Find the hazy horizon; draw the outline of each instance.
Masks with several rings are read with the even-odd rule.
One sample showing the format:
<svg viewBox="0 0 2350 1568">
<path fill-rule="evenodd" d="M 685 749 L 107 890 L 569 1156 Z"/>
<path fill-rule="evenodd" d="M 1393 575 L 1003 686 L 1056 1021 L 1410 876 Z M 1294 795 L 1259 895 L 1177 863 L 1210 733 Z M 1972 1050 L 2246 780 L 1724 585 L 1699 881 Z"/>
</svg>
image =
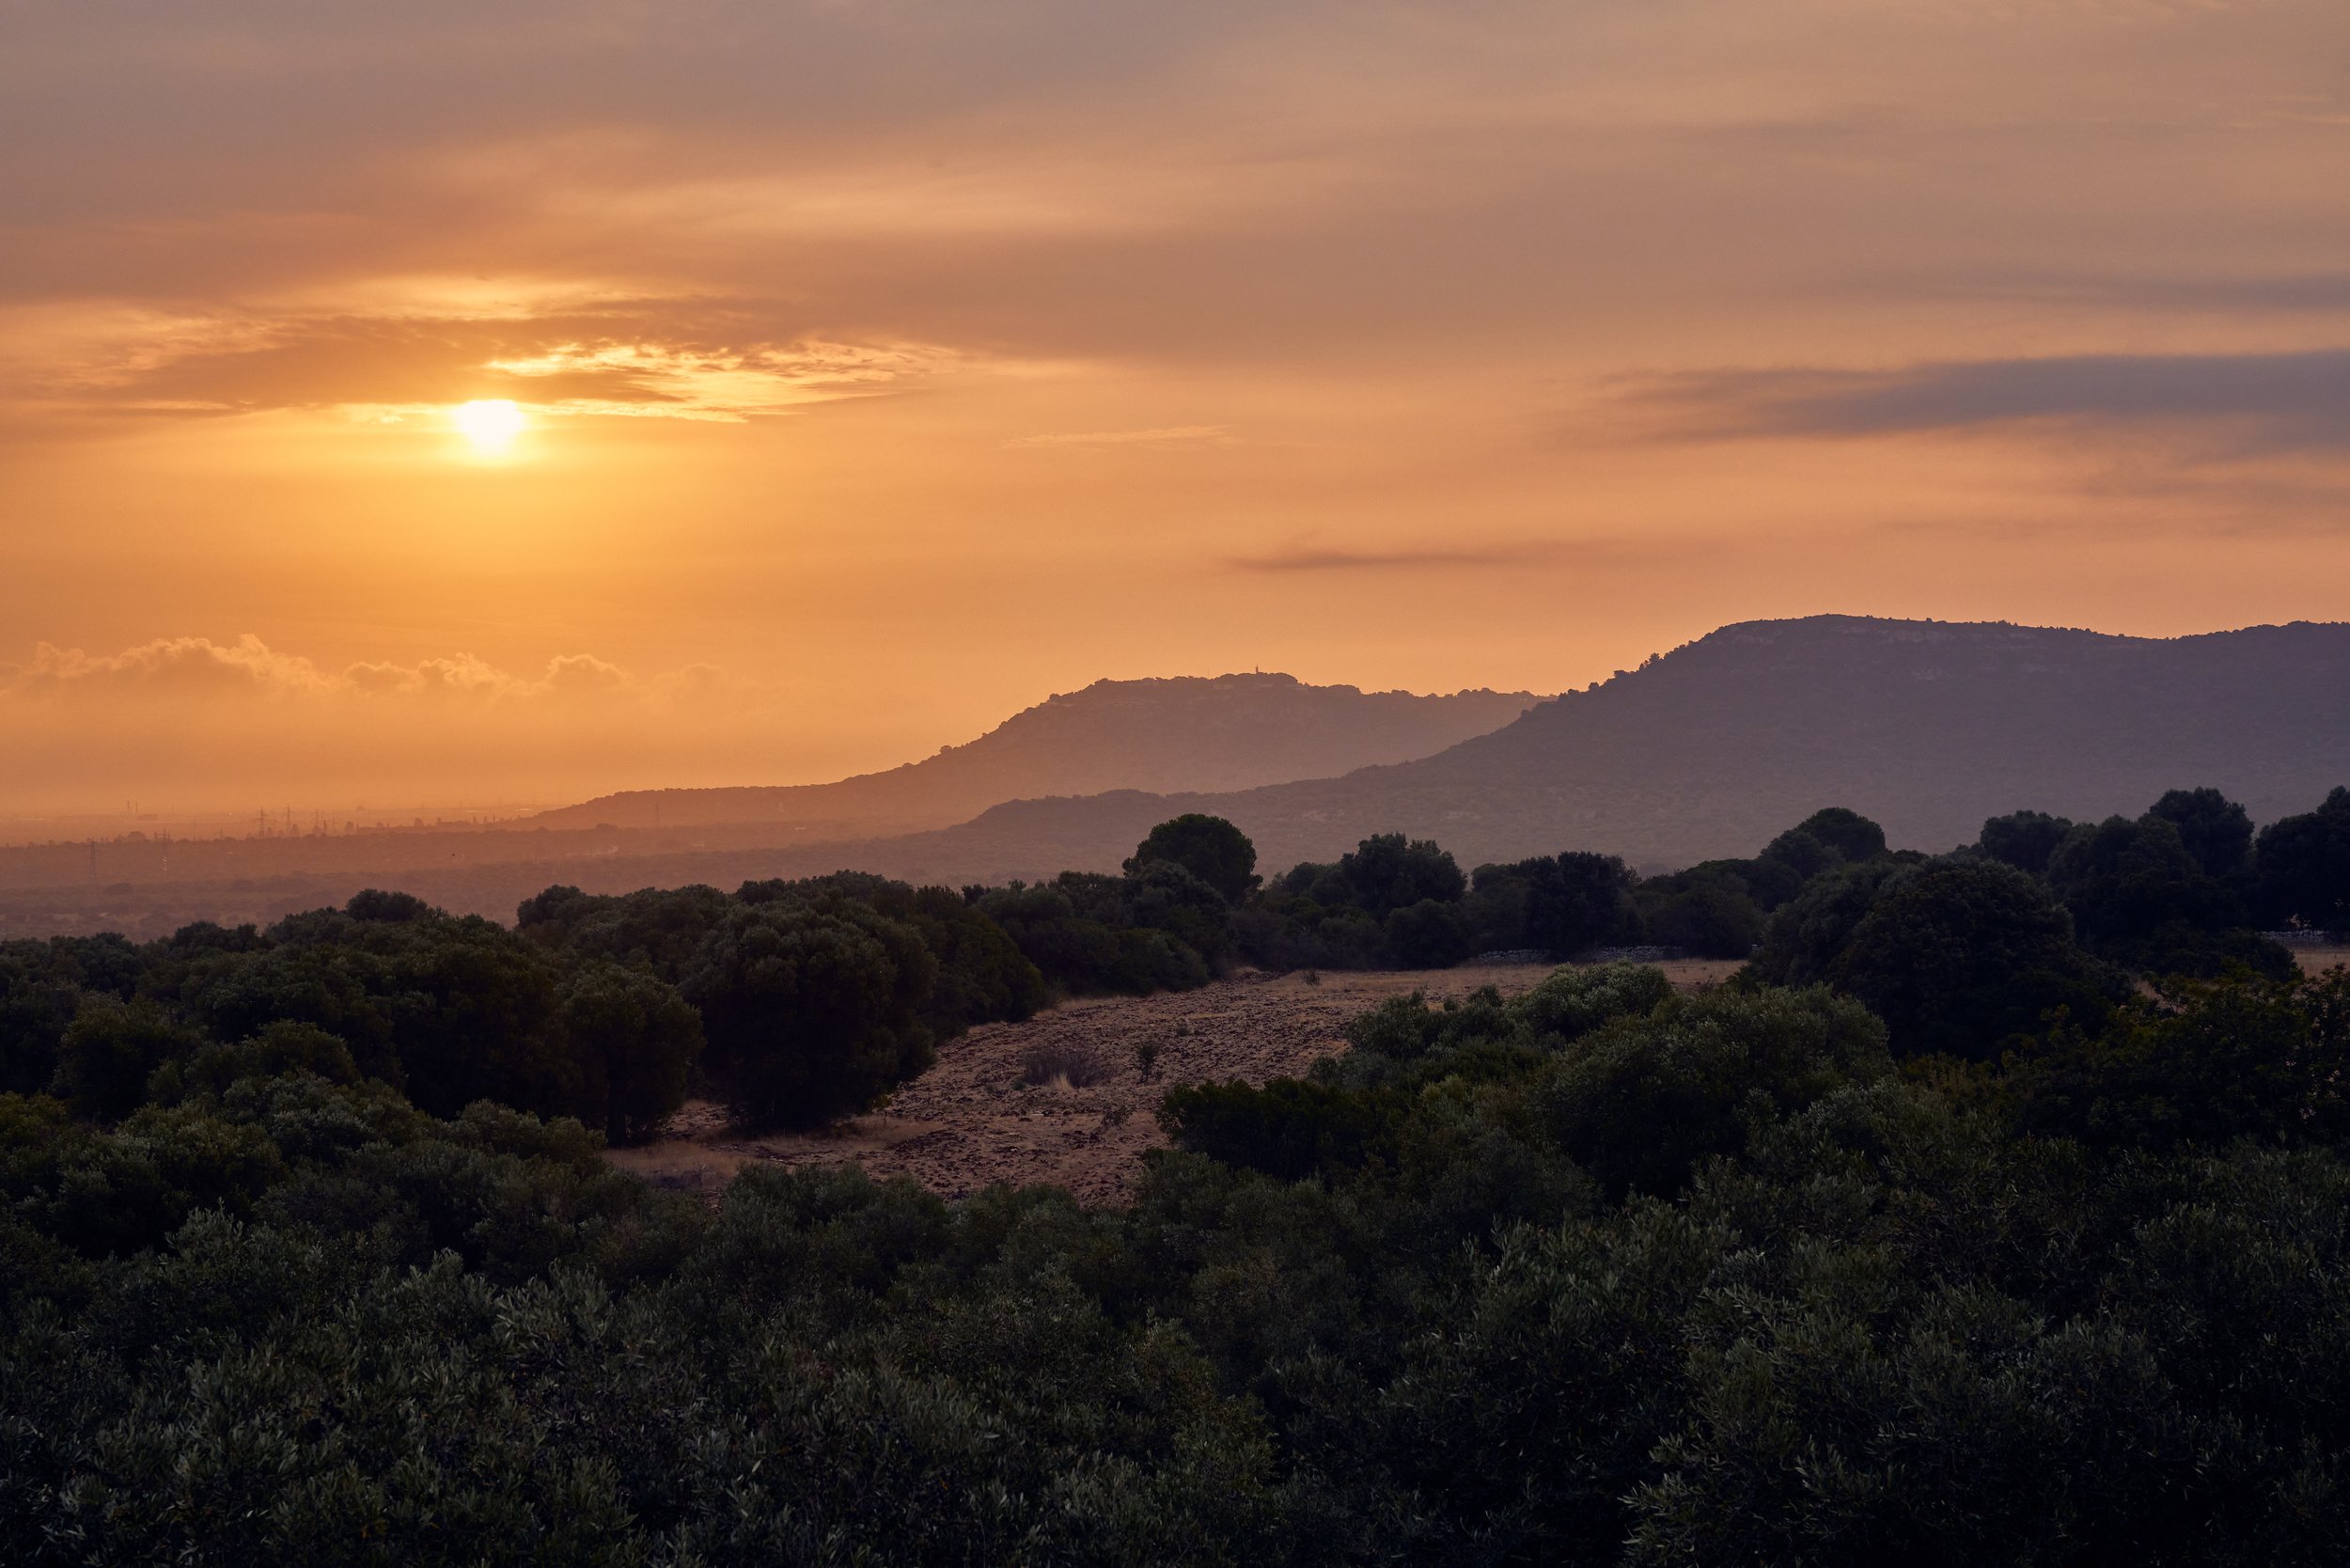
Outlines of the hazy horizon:
<svg viewBox="0 0 2350 1568">
<path fill-rule="evenodd" d="M 1275 675 L 1303 680 L 1286 669 L 1163 671 L 1100 677 L 1042 693 L 943 738 L 915 737 L 900 751 L 876 739 L 863 760 L 832 769 L 817 763 L 796 777 L 742 757 L 740 775 L 696 774 L 696 753 L 644 750 L 641 736 L 605 731 L 615 713 L 606 708 L 549 771 L 518 768 L 501 752 L 506 772 L 482 771 L 472 792 L 448 785 L 468 776 L 464 758 L 490 736 L 511 745 L 518 725 L 563 726 L 580 719 L 556 671 L 532 683 L 495 671 L 439 688 L 373 683 L 365 668 L 330 672 L 296 656 L 183 638 L 101 660 L 48 651 L 58 663 L 72 660 L 104 689 L 119 727 L 55 731 L 14 754 L 22 766 L 0 776 L 0 844 L 148 831 L 211 837 L 501 823 L 616 792 L 821 784 L 902 768 L 986 735 L 1020 713 L 1102 683 Z M 62 787 L 50 776 L 78 741 L 90 747 L 86 764 L 106 765 L 109 743 L 152 750 L 159 740 L 220 763 L 217 711 L 203 701 L 224 682 L 239 697 L 263 697 L 258 714 L 280 727 L 270 746 L 245 753 L 249 773 L 134 797 L 67 770 Z M 1682 642 L 1634 654 L 1587 679 L 1544 689 L 1504 687 L 1490 682 L 1429 692 L 1335 679 L 1303 684 L 1435 698 L 1472 691 L 1526 691 L 1539 700 L 1600 683 L 1723 628 L 1711 627 Z M 440 705 L 425 731 L 435 745 L 398 774 L 382 767 L 381 746 L 410 744 L 405 732 L 368 733 L 384 702 L 414 701 L 421 695 Z M 287 766 L 286 737 L 305 731 L 312 751 Z M 2222 625 L 2170 635 L 2180 637 L 2247 629 Z M 16 716 L 22 737 L 40 712 L 21 710 Z M 2130 636 L 2090 625 L 2045 628 Z M 277 667 L 258 677 L 248 672 L 265 657 Z M 1891 619 L 1830 609 L 1821 616 Z M 339 719 L 347 728 L 319 729 L 321 716 Z M 360 710 L 337 713 L 337 704 L 356 701 Z M 769 737 L 752 733 L 745 752 Z M 68 725 L 86 718 L 68 709 Z"/>
<path fill-rule="evenodd" d="M 1103 683 L 1216 680 L 1254 674 L 1292 678 L 1284 670 L 1223 670 L 1109 677 L 1038 696 L 968 731 L 932 742 L 916 737 L 908 750 L 803 777 L 780 776 L 750 761 L 744 776 L 694 776 L 691 759 L 635 754 L 620 744 L 573 771 L 522 775 L 540 789 L 489 787 L 470 795 L 438 788 L 454 770 L 438 752 L 418 760 L 398 781 L 416 787 L 407 794 L 385 785 L 384 771 L 323 781 L 350 786 L 339 795 L 321 790 L 319 774 L 285 769 L 275 750 L 253 753 L 250 776 L 137 797 L 109 797 L 102 787 L 46 788 L 32 771 L 0 776 L 0 844 L 41 838 L 54 828 L 67 838 L 144 829 L 205 835 L 301 832 L 501 822 L 616 792 L 825 784 L 905 767 L 990 734 L 1016 714 Z M 200 666 L 234 661 L 241 651 L 182 644 L 160 650 L 133 650 L 116 658 L 114 676 L 135 700 L 123 731 L 103 737 L 145 745 L 170 728 L 173 700 L 214 672 Z M 461 745 L 511 720 L 544 690 L 494 694 L 479 708 L 443 713 L 444 739 L 452 728 Z M 352 674 L 309 667 L 299 684 L 272 694 L 277 702 L 296 708 L 367 694 Z M 1420 693 L 1339 681 L 1304 684 L 1376 696 L 1452 697 L 1492 686 Z M 357 737 L 348 732 L 326 738 L 338 754 L 349 756 Z M 282 786 L 289 776 L 306 779 L 312 792 L 295 797 Z M 290 719 L 290 729 L 317 715 L 313 707 Z M 182 661 L 197 664 L 200 674 L 173 668 Z M 1512 692 L 1541 701 L 1557 693 Z M 215 737 L 193 734 L 184 738 L 200 745 Z M 27 764 L 45 760 L 28 749 L 22 757 Z"/>
</svg>

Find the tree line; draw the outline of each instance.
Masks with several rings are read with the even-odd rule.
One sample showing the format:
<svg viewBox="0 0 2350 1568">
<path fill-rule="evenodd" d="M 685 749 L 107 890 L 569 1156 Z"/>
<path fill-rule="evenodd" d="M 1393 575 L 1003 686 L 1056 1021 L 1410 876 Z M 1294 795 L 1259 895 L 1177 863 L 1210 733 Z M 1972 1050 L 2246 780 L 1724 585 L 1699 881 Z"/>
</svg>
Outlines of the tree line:
<svg viewBox="0 0 2350 1568">
<path fill-rule="evenodd" d="M 2029 810 L 1989 820 L 1977 842 L 1941 857 L 1888 850 L 1881 828 L 1845 808 L 1822 809 L 1750 856 L 1641 879 L 1616 857 L 1574 851 L 1464 871 L 1435 842 L 1375 835 L 1332 864 L 1304 863 L 1265 884 L 1249 839 L 1223 819 L 1185 815 L 1155 827 L 1118 875 L 1072 872 L 1034 885 L 923 889 L 859 873 L 606 896 L 555 886 L 521 904 L 514 928 L 444 914 L 405 894 L 372 891 L 261 930 L 197 924 L 146 945 L 113 936 L 0 943 L 0 1090 L 55 1094 L 77 1117 L 109 1122 L 266 1062 L 300 1063 L 336 1081 L 380 1080 L 441 1118 L 479 1100 L 597 1127 L 615 1144 L 641 1140 L 697 1089 L 755 1127 L 812 1126 L 868 1106 L 927 1066 L 937 1044 L 976 1023 L 1025 1019 L 1054 996 L 1194 988 L 1243 963 L 1276 968 L 1440 967 L 1494 949 L 1567 956 L 1594 948 L 1651 944 L 1744 959 L 1778 984 L 1831 981 L 1866 999 L 1897 1032 L 1971 1051 L 2033 1027 L 2054 1006 L 2092 1030 L 2138 974 L 2212 976 L 2233 964 L 2282 978 L 2293 960 L 2256 929 L 2350 923 L 2350 790 L 2255 834 L 2243 808 L 2204 788 L 2169 792 L 2141 817 L 2077 824 Z"/>
</svg>

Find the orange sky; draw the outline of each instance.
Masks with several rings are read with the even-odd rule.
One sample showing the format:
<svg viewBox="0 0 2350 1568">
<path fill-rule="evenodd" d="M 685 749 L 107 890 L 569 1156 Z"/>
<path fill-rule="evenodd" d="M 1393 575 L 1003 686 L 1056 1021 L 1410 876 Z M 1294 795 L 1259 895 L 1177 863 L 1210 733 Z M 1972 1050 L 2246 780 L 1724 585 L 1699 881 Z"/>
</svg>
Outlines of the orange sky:
<svg viewBox="0 0 2350 1568">
<path fill-rule="evenodd" d="M 572 797 L 620 786 L 815 779 L 907 760 L 1093 678 L 1265 667 L 1371 687 L 1577 686 L 1731 619 L 1830 611 L 2018 619 L 2157 635 L 2350 612 L 2350 9 L 2329 0 L 1611 0 L 1424 4 L 600 0 L 467 4 L 0 5 L 0 813 L 139 798 L 164 807 Z M 471 399 L 513 400 L 531 426 L 502 457 L 475 452 L 448 417 Z"/>
</svg>

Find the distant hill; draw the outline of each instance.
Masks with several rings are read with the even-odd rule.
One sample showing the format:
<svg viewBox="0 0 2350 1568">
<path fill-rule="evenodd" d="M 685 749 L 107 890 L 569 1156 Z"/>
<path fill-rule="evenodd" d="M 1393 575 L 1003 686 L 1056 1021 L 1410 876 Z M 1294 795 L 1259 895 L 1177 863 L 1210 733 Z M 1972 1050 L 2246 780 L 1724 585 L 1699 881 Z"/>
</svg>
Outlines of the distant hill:
<svg viewBox="0 0 2350 1568">
<path fill-rule="evenodd" d="M 1306 684 L 1286 674 L 1100 682 L 1022 711 L 979 739 L 895 769 L 822 785 L 626 792 L 538 815 L 521 825 L 551 828 L 674 828 L 746 823 L 790 824 L 822 839 L 897 834 L 961 823 L 1000 803 L 1022 798 L 1135 790 L 1162 793 L 1241 790 L 1424 757 L 1507 724 L 1542 699 L 1533 694 L 1469 690 L 1440 697 Z"/>
<path fill-rule="evenodd" d="M 2164 640 L 2008 625 L 1820 617 L 1731 625 L 1590 690 L 1539 703 L 1501 727 L 1414 760 L 1248 789 L 1117 790 L 1100 782 L 1163 766 L 1162 777 L 1258 777 L 1339 752 L 1315 735 L 1365 736 L 1325 715 L 1385 713 L 1396 747 L 1431 733 L 1429 712 L 1468 727 L 1480 702 L 1513 713 L 1526 698 L 1477 693 L 1438 699 L 1302 686 L 1283 676 L 1104 683 L 1027 711 L 981 740 L 893 773 L 802 791 L 673 792 L 589 802 L 575 817 L 465 833 L 47 846 L 0 852 L 0 936 L 108 928 L 156 935 L 192 918 L 257 919 L 345 899 L 360 886 L 398 886 L 450 907 L 509 918 L 518 900 L 559 881 L 601 891 L 856 870 L 947 885 L 1115 868 L 1153 823 L 1186 809 L 1229 815 L 1256 839 L 1265 870 L 1334 856 L 1374 831 L 1437 839 L 1467 866 L 1572 848 L 1602 850 L 1653 868 L 1747 853 L 1824 804 L 1848 805 L 1880 821 L 1896 845 L 1939 851 L 1972 839 L 1985 816 L 2028 807 L 2083 819 L 2142 811 L 2166 788 L 2211 784 L 2246 804 L 2259 822 L 2309 809 L 2350 776 L 2350 625 L 2298 623 Z M 674 821 L 675 803 L 706 795 L 768 798 L 778 817 L 696 825 Z M 954 812 L 956 799 L 990 801 L 952 825 L 892 833 L 890 813 Z M 596 826 L 650 805 L 663 800 L 662 826 Z M 832 802 L 833 825 L 779 814 L 814 798 Z M 1083 797 L 1012 798 L 1033 776 Z M 868 827 L 844 826 L 847 802 L 876 802 Z"/>
<path fill-rule="evenodd" d="M 1971 839 L 1986 816 L 2027 807 L 2080 818 L 2142 811 L 2165 788 L 2214 784 L 2246 804 L 2260 822 L 2312 808 L 2335 784 L 2350 783 L 2350 624 L 2295 623 L 2172 639 L 2134 638 L 2071 630 L 1829 616 L 1728 626 L 1599 686 L 1538 705 L 1509 726 L 1419 760 L 1250 791 L 1010 803 L 951 830 L 866 849 L 875 867 L 1110 867 L 1152 823 L 1183 809 L 1227 814 L 1257 839 L 1266 867 L 1332 856 L 1372 831 L 1436 838 L 1468 865 L 1580 847 L 1668 866 L 1751 851 L 1823 804 L 1845 804 L 1882 822 L 1894 844 L 1939 851 Z"/>
<path fill-rule="evenodd" d="M 990 875 L 960 858 L 964 843 L 932 867 L 928 831 L 972 820 L 1000 803 L 1061 793 L 1130 806 L 1163 792 L 1214 791 L 1345 773 L 1365 763 L 1422 757 L 1508 723 L 1542 699 L 1532 694 L 1471 690 L 1442 697 L 1308 685 L 1282 674 L 1102 682 L 1023 711 L 979 739 L 889 772 L 811 787 L 644 792 L 612 795 L 514 823 L 196 839 L 134 833 L 106 839 L 0 846 L 0 937 L 106 930 L 157 936 L 195 918 L 267 923 L 292 910 L 342 902 L 363 886 L 405 887 L 454 910 L 509 918 L 518 901 L 559 881 L 604 891 L 876 867 L 926 881 Z M 1022 852 L 1054 853 L 1061 830 L 1015 835 Z M 1017 875 L 1058 871 L 1019 859 Z"/>
</svg>

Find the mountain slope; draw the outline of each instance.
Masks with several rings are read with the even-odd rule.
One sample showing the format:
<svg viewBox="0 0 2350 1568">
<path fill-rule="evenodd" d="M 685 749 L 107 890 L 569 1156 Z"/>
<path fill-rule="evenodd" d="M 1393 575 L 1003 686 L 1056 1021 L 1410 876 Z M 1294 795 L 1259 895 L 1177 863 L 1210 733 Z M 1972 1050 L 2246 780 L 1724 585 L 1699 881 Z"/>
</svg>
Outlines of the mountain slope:
<svg viewBox="0 0 2350 1568">
<path fill-rule="evenodd" d="M 1266 867 L 1333 855 L 1372 831 L 1437 838 L 1467 865 L 1571 848 L 1599 849 L 1653 864 L 1747 853 L 1821 805 L 1846 804 L 1882 822 L 1895 844 L 1937 850 L 1972 839 L 1986 816 L 2028 806 L 2078 818 L 2143 810 L 2165 788 L 2217 784 L 2264 820 L 2311 808 L 2334 785 L 2350 782 L 2350 625 L 2296 623 L 2173 639 L 2131 638 L 2071 630 L 1831 616 L 1731 625 L 1595 688 L 1539 705 L 1507 727 L 1416 761 L 1248 791 L 1019 803 L 993 809 L 968 824 L 872 851 L 874 858 L 975 869 L 1108 865 L 1153 822 L 1182 809 L 1227 814 L 1257 839 Z"/>
<path fill-rule="evenodd" d="M 1473 690 L 1442 697 L 1306 684 L 1285 674 L 1100 682 L 1023 711 L 977 740 L 894 770 L 813 786 L 627 792 L 541 814 L 526 825 L 560 829 L 605 824 L 636 828 L 766 823 L 831 830 L 824 837 L 907 832 L 961 822 L 999 803 L 1026 797 L 1089 794 L 1127 789 L 1159 792 L 1230 791 L 1424 757 L 1508 723 L 1541 699 L 1530 694 Z"/>
</svg>

